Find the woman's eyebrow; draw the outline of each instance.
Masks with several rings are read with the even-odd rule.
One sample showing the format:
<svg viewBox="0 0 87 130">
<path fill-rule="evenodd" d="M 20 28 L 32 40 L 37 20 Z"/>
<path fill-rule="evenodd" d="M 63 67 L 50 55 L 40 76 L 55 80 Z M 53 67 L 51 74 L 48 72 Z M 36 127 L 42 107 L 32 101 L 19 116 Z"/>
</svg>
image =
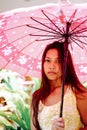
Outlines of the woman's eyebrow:
<svg viewBox="0 0 87 130">
<path fill-rule="evenodd" d="M 45 57 L 45 59 L 62 59 L 59 57 L 53 58 L 49 57 Z"/>
</svg>

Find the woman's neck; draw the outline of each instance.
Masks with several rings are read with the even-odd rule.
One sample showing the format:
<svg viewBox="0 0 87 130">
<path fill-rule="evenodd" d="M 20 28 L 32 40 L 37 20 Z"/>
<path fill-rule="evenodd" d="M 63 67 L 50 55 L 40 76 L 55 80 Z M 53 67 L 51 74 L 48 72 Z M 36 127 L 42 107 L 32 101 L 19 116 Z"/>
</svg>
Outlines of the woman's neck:
<svg viewBox="0 0 87 130">
<path fill-rule="evenodd" d="M 50 85 L 53 90 L 54 87 L 54 89 L 58 87 L 61 87 L 62 83 L 62 80 L 60 79 L 58 79 L 54 81 L 51 80 L 50 83 Z"/>
</svg>

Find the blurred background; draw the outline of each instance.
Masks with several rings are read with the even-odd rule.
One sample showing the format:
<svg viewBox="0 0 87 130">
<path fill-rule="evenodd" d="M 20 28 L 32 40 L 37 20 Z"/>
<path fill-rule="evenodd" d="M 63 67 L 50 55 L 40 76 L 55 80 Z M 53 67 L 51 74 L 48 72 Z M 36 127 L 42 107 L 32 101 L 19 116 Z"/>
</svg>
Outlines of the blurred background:
<svg viewBox="0 0 87 130">
<path fill-rule="evenodd" d="M 39 5 L 49 3 L 56 3 L 60 0 L 0 0 L 0 13 L 3 12 L 8 11 L 6 10 L 11 10 L 17 8 L 27 7 Z M 87 2 L 87 0 L 68 0 L 72 3 L 82 3 Z"/>
</svg>

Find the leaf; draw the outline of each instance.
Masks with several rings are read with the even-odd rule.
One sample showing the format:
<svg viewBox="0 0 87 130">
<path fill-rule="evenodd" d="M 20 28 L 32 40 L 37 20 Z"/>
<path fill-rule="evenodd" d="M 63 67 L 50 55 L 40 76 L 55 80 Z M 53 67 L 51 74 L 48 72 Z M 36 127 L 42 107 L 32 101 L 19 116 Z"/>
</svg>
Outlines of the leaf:
<svg viewBox="0 0 87 130">
<path fill-rule="evenodd" d="M 8 83 L 10 82 L 8 82 L 4 79 L 2 79 L 1 83 L 5 83 L 6 84 L 8 88 L 12 90 L 12 86 Z"/>
<path fill-rule="evenodd" d="M 0 119 L 0 124 L 4 126 L 4 127 L 8 127 L 12 129 L 12 130 L 16 130 L 11 123 L 7 120 L 6 115 L 6 114 L 2 112 L 2 115 L 0 110 L 0 116 L 1 114 Z"/>
</svg>

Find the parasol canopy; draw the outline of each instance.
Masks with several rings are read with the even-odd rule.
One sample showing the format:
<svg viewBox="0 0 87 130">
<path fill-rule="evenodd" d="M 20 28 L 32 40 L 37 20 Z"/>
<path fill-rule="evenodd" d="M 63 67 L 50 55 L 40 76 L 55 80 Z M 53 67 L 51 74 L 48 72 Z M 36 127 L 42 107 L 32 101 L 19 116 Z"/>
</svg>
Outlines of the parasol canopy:
<svg viewBox="0 0 87 130">
<path fill-rule="evenodd" d="M 42 53 L 46 45 L 56 40 L 63 41 L 65 40 L 65 35 L 69 35 L 68 43 L 69 41 L 69 48 L 72 54 L 76 71 L 78 76 L 81 81 L 87 81 L 87 7 L 87 3 L 83 4 L 74 4 L 68 3 L 60 6 L 60 4 L 50 4 L 39 6 L 28 8 L 24 8 L 8 11 L 0 14 L 0 68 L 3 69 L 9 69 L 17 72 L 25 76 L 25 75 L 29 75 L 35 77 L 39 77 L 40 79 L 41 63 L 41 59 Z M 68 29 L 68 33 L 66 34 L 67 27 L 69 27 Z"/>
</svg>

